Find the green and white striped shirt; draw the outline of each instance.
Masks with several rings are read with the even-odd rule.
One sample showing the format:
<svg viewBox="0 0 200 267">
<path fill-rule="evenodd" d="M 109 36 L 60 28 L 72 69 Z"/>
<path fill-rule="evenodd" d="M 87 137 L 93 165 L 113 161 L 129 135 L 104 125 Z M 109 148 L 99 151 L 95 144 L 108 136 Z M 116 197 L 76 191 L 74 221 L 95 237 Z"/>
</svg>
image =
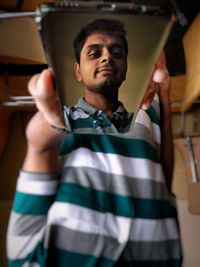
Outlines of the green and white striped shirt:
<svg viewBox="0 0 200 267">
<path fill-rule="evenodd" d="M 65 116 L 68 133 L 62 142 L 59 164 L 59 175 L 50 173 L 44 174 L 21 171 L 19 177 L 9 225 L 7 248 L 10 267 L 42 267 L 46 266 L 59 267 L 127 267 L 135 266 L 147 267 L 176 267 L 181 266 L 181 248 L 175 203 L 172 195 L 168 192 L 160 160 L 160 150 L 161 138 L 159 124 L 159 100 L 157 94 L 151 106 L 147 111 L 141 110 L 137 114 L 135 122 L 131 124 L 132 114 L 126 112 L 122 104 L 121 104 L 111 120 L 102 112 L 89 105 L 82 99 L 73 108 L 65 108 Z"/>
</svg>

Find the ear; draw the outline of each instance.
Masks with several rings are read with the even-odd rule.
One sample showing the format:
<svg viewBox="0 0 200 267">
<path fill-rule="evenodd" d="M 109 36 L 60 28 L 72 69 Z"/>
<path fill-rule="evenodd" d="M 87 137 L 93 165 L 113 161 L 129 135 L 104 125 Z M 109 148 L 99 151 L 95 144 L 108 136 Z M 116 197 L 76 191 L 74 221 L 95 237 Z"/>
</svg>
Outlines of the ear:
<svg viewBox="0 0 200 267">
<path fill-rule="evenodd" d="M 79 63 L 75 62 L 74 67 L 74 71 L 76 75 L 78 81 L 81 81 L 82 79 L 81 72 L 80 71 L 80 67 Z"/>
</svg>

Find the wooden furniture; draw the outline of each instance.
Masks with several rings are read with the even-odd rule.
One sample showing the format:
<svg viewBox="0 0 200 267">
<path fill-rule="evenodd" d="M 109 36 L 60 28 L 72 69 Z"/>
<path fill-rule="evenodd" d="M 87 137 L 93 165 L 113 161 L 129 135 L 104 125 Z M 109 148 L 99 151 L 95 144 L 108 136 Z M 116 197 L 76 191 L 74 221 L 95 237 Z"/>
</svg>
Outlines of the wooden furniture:
<svg viewBox="0 0 200 267">
<path fill-rule="evenodd" d="M 183 101 L 182 110 L 185 111 L 189 108 L 192 104 L 200 95 L 200 12 L 196 17 L 184 36 L 183 41 L 185 53 L 186 67 L 186 78 L 185 91 Z"/>
<path fill-rule="evenodd" d="M 14 105 L 13 97 L 27 96 L 28 95 L 27 85 L 29 80 L 32 75 L 29 75 L 27 71 L 31 65 L 34 69 L 39 64 L 46 64 L 46 58 L 34 18 L 19 18 L 17 19 L 5 20 L 0 22 L 0 34 L 1 38 L 0 47 L 0 65 L 1 69 L 0 82 L 0 129 L 1 127 L 0 136 L 0 157 L 1 157 L 7 142 L 10 126 L 10 122 L 13 112 L 20 110 L 29 111 L 35 111 L 34 105 Z M 21 67 L 24 66 L 25 74 L 18 75 Z M 13 73 L 13 67 L 16 66 L 16 69 Z"/>
</svg>

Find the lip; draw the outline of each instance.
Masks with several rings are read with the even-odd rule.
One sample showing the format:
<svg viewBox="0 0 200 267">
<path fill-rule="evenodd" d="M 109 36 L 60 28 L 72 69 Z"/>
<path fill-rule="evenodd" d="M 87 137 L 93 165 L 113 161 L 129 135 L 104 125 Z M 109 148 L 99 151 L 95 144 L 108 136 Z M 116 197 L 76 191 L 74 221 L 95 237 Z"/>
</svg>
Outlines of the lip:
<svg viewBox="0 0 200 267">
<path fill-rule="evenodd" d="M 110 74 L 115 74 L 115 70 L 112 68 L 101 68 L 97 70 L 97 73 L 101 73 Z"/>
</svg>

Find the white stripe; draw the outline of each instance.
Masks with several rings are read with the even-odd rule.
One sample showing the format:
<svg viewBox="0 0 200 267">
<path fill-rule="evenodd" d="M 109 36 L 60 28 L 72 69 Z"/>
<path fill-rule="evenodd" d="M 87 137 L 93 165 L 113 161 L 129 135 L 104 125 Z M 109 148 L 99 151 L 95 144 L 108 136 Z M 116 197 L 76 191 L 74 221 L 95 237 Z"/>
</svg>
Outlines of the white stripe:
<svg viewBox="0 0 200 267">
<path fill-rule="evenodd" d="M 105 172 L 110 173 L 132 177 L 144 179 L 148 179 L 160 182 L 164 182 L 164 178 L 160 164 L 159 164 L 147 159 L 133 158 L 127 157 L 120 155 L 112 154 L 108 154 L 100 152 L 94 152 L 86 148 L 78 148 L 71 153 L 62 157 L 62 164 L 64 164 L 64 167 L 70 166 L 71 167 L 86 167 L 98 169 Z"/>
<path fill-rule="evenodd" d="M 161 138 L 160 127 L 156 124 L 151 121 L 148 115 L 144 110 L 140 109 L 135 120 L 135 122 L 139 123 L 145 126 L 146 127 L 147 127 L 154 137 L 157 144 L 160 144 L 161 140 Z"/>
<path fill-rule="evenodd" d="M 89 117 L 89 115 L 81 110 L 76 110 L 71 114 L 71 118 L 74 120 L 78 119 L 82 118 L 80 119 L 85 119 Z"/>
<path fill-rule="evenodd" d="M 159 98 L 158 94 L 157 93 L 153 96 L 155 97 L 153 98 L 155 102 L 157 102 L 158 105 L 160 101 Z"/>
<path fill-rule="evenodd" d="M 58 181 L 33 181 L 21 179 L 19 177 L 17 184 L 17 191 L 29 194 L 44 195 L 53 195 L 56 193 L 57 189 Z"/>
<path fill-rule="evenodd" d="M 131 221 L 129 218 L 121 217 L 117 217 L 110 213 L 103 213 L 96 211 L 91 210 L 87 208 L 81 207 L 77 205 L 66 203 L 55 202 L 52 206 L 49 211 L 48 221 L 48 225 L 55 224 L 83 232 L 91 233 L 100 234 L 112 237 L 117 239 L 121 243 L 127 242 L 130 229 Z"/>
<path fill-rule="evenodd" d="M 101 234 L 107 236 L 112 237 L 116 239 L 121 243 L 126 242 L 128 239 L 132 241 L 164 241 L 170 239 L 178 239 L 178 232 L 177 225 L 174 219 L 169 219 L 171 218 L 157 220 L 149 219 L 132 219 L 114 215 L 110 213 L 102 213 L 97 211 L 91 210 L 87 208 L 72 204 L 66 203 L 55 202 L 51 208 L 49 213 L 48 224 L 55 224 L 75 230 L 87 233 Z"/>
<path fill-rule="evenodd" d="M 161 144 L 161 133 L 160 128 L 157 124 L 153 123 L 152 124 L 153 131 L 155 139 L 155 140 L 157 144 Z"/>
<path fill-rule="evenodd" d="M 8 228 L 7 241 L 7 250 L 8 258 L 11 260 L 20 259 L 24 258 L 30 253 L 34 250 L 38 243 L 38 242 L 42 240 L 44 235 L 44 228 L 40 228 L 42 229 L 37 233 L 34 233 L 34 235 L 28 236 L 16 236 L 12 234 L 12 228 L 10 227 Z"/>
<path fill-rule="evenodd" d="M 166 219 L 155 220 L 145 219 L 135 219 L 132 224 L 130 236 L 130 240 L 135 241 L 141 241 L 139 240 L 146 241 L 163 241 L 171 239 L 177 239 L 179 238 L 177 224 L 175 220 L 175 219 L 168 218 Z"/>
</svg>

